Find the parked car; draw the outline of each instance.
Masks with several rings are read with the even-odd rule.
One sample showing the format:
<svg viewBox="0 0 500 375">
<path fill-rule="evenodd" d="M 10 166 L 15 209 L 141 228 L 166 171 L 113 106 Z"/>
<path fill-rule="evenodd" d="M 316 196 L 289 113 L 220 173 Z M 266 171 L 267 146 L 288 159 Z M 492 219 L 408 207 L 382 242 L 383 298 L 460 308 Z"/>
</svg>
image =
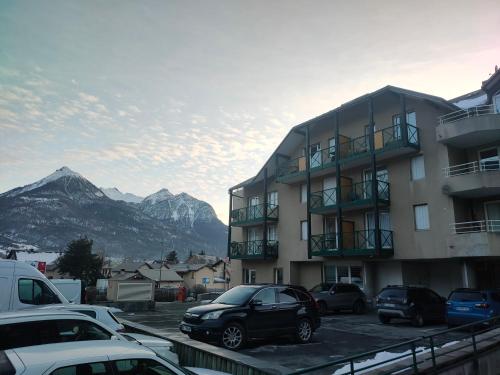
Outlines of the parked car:
<svg viewBox="0 0 500 375">
<path fill-rule="evenodd" d="M 177 355 L 171 351 L 173 347 L 171 341 L 145 335 L 130 334 L 126 337 L 111 329 L 107 326 L 86 315 L 69 311 L 37 309 L 28 309 L 15 312 L 0 313 L 0 350 L 4 350 L 21 347 L 65 342 L 110 340 L 131 341 L 149 348 L 177 364 L 178 360 Z"/>
<path fill-rule="evenodd" d="M 312 288 L 310 292 L 318 304 L 321 313 L 325 315 L 328 311 L 351 310 L 358 315 L 365 312 L 367 304 L 366 294 L 355 284 L 339 283 L 321 283 Z"/>
<path fill-rule="evenodd" d="M 461 288 L 451 292 L 448 298 L 446 313 L 446 320 L 449 327 L 457 326 L 491 318 L 500 315 L 500 291 L 496 290 L 480 290 Z"/>
<path fill-rule="evenodd" d="M 69 311 L 80 313 L 91 317 L 97 320 L 108 327 L 115 331 L 120 332 L 124 332 L 124 327 L 113 313 L 115 309 L 110 307 L 94 305 L 77 304 L 73 304 L 61 305 L 58 304 L 54 305 L 48 305 L 38 308 L 44 310 Z"/>
<path fill-rule="evenodd" d="M 446 299 L 440 296 L 429 288 L 417 286 L 386 286 L 378 295 L 376 299 L 376 304 L 378 311 L 379 320 L 384 324 L 389 324 L 392 318 L 406 319 L 411 321 L 414 326 L 423 326 L 426 322 L 435 321 L 444 321 L 445 317 L 446 303 Z"/>
<path fill-rule="evenodd" d="M 303 287 L 266 284 L 264 285 L 243 285 L 232 288 L 208 304 L 188 309 L 180 326 L 180 330 L 191 338 L 210 341 L 214 341 L 228 349 L 237 350 L 243 347 L 248 339 L 272 337 L 283 335 L 294 335 L 297 340 L 302 343 L 309 342 L 314 332 L 320 325 L 319 309 L 313 297 Z"/>
<path fill-rule="evenodd" d="M 103 374 L 128 375 L 144 375 L 148 374 L 173 375 L 195 374 L 200 375 L 228 375 L 228 374 L 216 371 L 199 368 L 182 368 L 156 355 L 152 350 L 124 341 L 102 342 L 82 342 L 62 343 L 25 347 L 0 351 L 0 373 L 11 375 L 17 374 L 30 375 L 38 375 L 42 374 L 61 375 L 73 374 L 80 375 L 99 375 Z"/>
</svg>

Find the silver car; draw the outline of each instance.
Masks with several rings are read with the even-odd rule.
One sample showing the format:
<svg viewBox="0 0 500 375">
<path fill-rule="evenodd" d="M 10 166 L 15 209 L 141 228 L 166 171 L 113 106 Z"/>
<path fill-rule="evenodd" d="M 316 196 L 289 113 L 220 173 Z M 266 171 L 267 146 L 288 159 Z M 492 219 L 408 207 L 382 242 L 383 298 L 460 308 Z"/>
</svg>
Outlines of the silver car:
<svg viewBox="0 0 500 375">
<path fill-rule="evenodd" d="M 357 314 L 361 314 L 365 312 L 367 304 L 366 294 L 355 284 L 339 283 L 323 283 L 317 285 L 310 290 L 311 295 L 314 297 L 319 306 L 320 313 L 325 314 L 330 311 L 336 312 L 342 310 L 351 310 Z"/>
</svg>

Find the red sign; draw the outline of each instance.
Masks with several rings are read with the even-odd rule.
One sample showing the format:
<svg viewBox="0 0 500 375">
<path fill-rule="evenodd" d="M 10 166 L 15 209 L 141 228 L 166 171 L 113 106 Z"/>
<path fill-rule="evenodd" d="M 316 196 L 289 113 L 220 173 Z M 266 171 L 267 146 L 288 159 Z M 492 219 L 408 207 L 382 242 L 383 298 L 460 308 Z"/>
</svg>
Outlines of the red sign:
<svg viewBox="0 0 500 375">
<path fill-rule="evenodd" d="M 41 273 L 45 273 L 46 271 L 46 262 L 37 262 L 37 268 Z"/>
</svg>

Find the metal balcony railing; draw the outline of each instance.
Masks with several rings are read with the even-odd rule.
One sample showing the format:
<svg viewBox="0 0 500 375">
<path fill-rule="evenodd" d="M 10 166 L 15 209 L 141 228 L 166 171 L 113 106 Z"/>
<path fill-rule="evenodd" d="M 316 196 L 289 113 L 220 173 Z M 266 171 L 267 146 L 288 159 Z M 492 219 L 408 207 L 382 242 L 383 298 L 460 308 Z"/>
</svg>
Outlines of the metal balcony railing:
<svg viewBox="0 0 500 375">
<path fill-rule="evenodd" d="M 265 215 L 264 204 L 256 205 L 233 210 L 231 213 L 231 225 L 242 224 L 252 222 L 264 221 Z M 267 204 L 267 218 L 270 220 L 277 220 L 279 215 L 279 209 L 278 205 Z"/>
<path fill-rule="evenodd" d="M 343 244 L 341 249 L 338 248 L 338 234 L 336 233 L 320 234 L 311 236 L 311 249 L 312 255 L 318 256 L 341 255 L 375 255 L 376 251 L 375 246 L 375 230 L 358 230 L 360 231 L 348 232 L 342 232 L 342 240 Z M 389 230 L 380 230 L 381 242 L 381 248 L 385 250 L 393 250 L 393 232 Z"/>
<path fill-rule="evenodd" d="M 482 232 L 491 232 L 500 233 L 500 220 L 482 220 L 478 221 L 460 222 L 450 224 L 451 231 L 455 234 L 462 234 Z"/>
<path fill-rule="evenodd" d="M 333 207 L 337 204 L 337 188 L 328 189 L 311 193 L 311 199 L 310 208 L 314 210 L 315 209 L 320 209 L 324 208 Z"/>
<path fill-rule="evenodd" d="M 267 241 L 267 246 L 264 250 L 264 240 L 252 240 L 254 241 L 234 242 L 231 243 L 230 254 L 231 259 L 253 259 L 276 258 L 278 255 L 278 249 L 279 241 Z"/>
<path fill-rule="evenodd" d="M 475 161 L 467 163 L 461 164 L 456 165 L 443 168 L 443 172 L 445 177 L 449 177 L 468 174 L 483 172 L 492 171 L 500 171 L 500 160 L 484 160 L 482 161 Z"/>
<path fill-rule="evenodd" d="M 337 233 L 330 233 L 328 234 L 323 234 L 315 235 L 311 236 L 311 251 L 313 255 L 324 255 L 329 252 L 333 252 L 338 251 L 337 238 Z"/>
<path fill-rule="evenodd" d="M 343 232 L 343 248 L 348 249 L 375 249 L 375 230 L 358 230 L 360 231 L 348 232 Z M 381 247 L 385 249 L 393 249 L 393 232 L 389 230 L 380 230 L 381 242 Z"/>
<path fill-rule="evenodd" d="M 311 169 L 320 168 L 318 169 L 324 168 L 335 165 L 336 147 L 332 146 L 313 152 L 315 153 L 311 153 L 310 166 Z"/>
<path fill-rule="evenodd" d="M 467 118 L 483 116 L 483 115 L 496 114 L 495 109 L 493 105 L 480 105 L 482 106 L 477 106 L 466 109 L 463 109 L 452 112 L 442 116 L 438 117 L 439 124 L 451 123 L 460 120 Z"/>
</svg>

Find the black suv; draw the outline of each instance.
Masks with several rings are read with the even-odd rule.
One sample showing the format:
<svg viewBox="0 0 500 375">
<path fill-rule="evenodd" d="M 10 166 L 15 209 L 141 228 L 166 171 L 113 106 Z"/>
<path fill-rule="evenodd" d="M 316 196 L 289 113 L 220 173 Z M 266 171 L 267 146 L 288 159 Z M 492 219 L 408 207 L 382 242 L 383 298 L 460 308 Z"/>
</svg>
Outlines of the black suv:
<svg viewBox="0 0 500 375">
<path fill-rule="evenodd" d="M 310 294 L 303 287 L 266 284 L 267 285 L 243 285 L 232 288 L 208 304 L 188 309 L 183 318 L 180 328 L 181 332 L 188 334 L 190 338 L 209 341 L 214 341 L 228 349 L 237 350 L 243 347 L 248 339 L 273 337 L 284 335 L 294 335 L 299 342 L 305 343 L 310 341 L 313 333 L 320 325 L 320 320 L 318 306 Z"/>
<path fill-rule="evenodd" d="M 423 326 L 425 322 L 434 321 L 442 322 L 445 320 L 446 304 L 446 299 L 440 296 L 429 288 L 417 286 L 388 286 L 380 292 L 376 298 L 376 302 L 379 318 L 382 323 L 388 324 L 392 318 L 409 319 L 414 326 Z"/>
</svg>

